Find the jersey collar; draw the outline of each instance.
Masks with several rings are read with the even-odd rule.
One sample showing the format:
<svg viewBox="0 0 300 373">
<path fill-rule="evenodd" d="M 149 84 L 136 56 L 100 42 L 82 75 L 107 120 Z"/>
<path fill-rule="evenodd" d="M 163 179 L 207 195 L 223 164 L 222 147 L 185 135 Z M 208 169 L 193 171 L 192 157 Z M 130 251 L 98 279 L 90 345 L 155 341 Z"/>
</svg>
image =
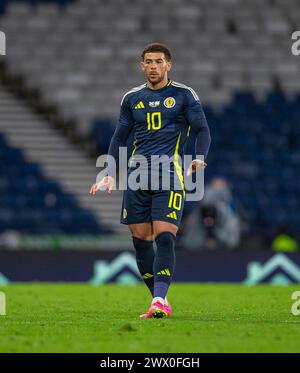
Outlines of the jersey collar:
<svg viewBox="0 0 300 373">
<path fill-rule="evenodd" d="M 146 88 L 153 92 L 160 92 L 165 89 L 169 86 L 171 85 L 172 81 L 171 79 L 168 79 L 168 83 L 163 87 L 159 89 L 153 89 L 149 88 L 147 82 L 146 84 Z"/>
</svg>

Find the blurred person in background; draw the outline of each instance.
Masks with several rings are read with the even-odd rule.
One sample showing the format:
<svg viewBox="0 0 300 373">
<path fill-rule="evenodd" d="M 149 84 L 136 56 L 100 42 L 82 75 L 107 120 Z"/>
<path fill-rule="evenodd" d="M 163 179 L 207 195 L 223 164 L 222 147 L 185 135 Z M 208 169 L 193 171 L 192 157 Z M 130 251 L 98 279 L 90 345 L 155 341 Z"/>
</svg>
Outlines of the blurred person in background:
<svg viewBox="0 0 300 373">
<path fill-rule="evenodd" d="M 203 200 L 197 204 L 196 208 L 193 209 L 190 216 L 186 216 L 181 233 L 181 245 L 189 249 L 196 250 L 204 248 L 220 248 L 233 249 L 237 248 L 240 242 L 240 220 L 236 210 L 235 203 L 229 186 L 225 179 L 216 176 L 209 184 L 206 188 Z"/>
</svg>

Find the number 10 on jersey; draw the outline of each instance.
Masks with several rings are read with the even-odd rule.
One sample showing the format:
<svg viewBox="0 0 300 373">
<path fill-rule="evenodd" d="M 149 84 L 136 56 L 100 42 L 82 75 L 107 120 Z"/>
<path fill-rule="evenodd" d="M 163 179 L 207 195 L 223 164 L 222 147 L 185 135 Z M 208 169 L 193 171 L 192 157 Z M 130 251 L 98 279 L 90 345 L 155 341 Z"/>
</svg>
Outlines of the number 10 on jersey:
<svg viewBox="0 0 300 373">
<path fill-rule="evenodd" d="M 157 130 L 161 128 L 162 120 L 161 116 L 161 112 L 154 112 L 150 113 L 147 113 L 147 130 Z"/>
</svg>

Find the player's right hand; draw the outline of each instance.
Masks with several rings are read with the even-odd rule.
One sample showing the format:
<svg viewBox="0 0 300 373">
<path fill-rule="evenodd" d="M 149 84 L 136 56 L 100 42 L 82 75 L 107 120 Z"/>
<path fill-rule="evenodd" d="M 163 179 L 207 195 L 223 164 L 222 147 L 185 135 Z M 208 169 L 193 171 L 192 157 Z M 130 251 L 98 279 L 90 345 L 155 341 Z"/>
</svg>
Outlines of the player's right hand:
<svg viewBox="0 0 300 373">
<path fill-rule="evenodd" d="M 114 189 L 115 184 L 115 180 L 114 178 L 110 176 L 105 176 L 100 182 L 96 183 L 93 184 L 90 190 L 90 194 L 95 195 L 98 190 L 102 190 L 106 191 L 110 194 L 111 194 L 113 189 Z"/>
</svg>

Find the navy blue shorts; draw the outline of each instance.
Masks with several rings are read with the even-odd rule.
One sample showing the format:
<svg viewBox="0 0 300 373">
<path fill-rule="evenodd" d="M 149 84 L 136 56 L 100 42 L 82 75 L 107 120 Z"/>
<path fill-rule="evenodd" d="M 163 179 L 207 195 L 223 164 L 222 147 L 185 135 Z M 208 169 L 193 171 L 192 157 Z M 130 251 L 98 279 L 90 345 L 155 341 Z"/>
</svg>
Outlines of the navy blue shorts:
<svg viewBox="0 0 300 373">
<path fill-rule="evenodd" d="M 124 191 L 121 218 L 121 224 L 134 224 L 155 221 L 157 220 L 169 222 L 178 226 L 179 226 L 181 220 L 184 204 L 184 192 L 181 190 L 176 191 L 162 190 L 145 190 L 139 189 L 135 191 L 129 189 Z"/>
</svg>

